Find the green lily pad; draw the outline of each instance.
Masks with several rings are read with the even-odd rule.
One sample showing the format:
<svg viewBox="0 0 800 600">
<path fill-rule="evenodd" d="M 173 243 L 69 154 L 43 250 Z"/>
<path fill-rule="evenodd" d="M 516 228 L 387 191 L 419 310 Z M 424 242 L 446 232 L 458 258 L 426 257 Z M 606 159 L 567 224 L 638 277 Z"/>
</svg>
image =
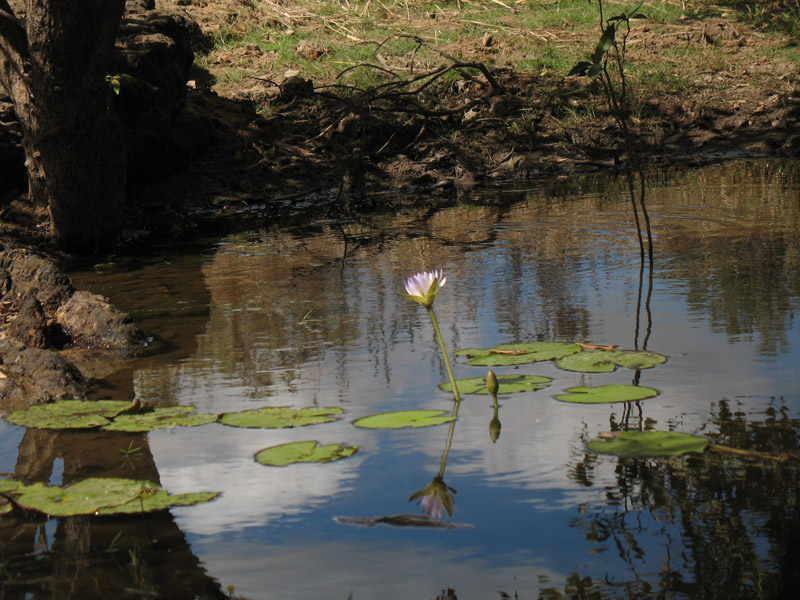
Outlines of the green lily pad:
<svg viewBox="0 0 800 600">
<path fill-rule="evenodd" d="M 0 493 L 6 493 L 15 491 L 25 484 L 21 482 L 15 481 L 5 479 L 7 480 L 0 480 Z"/>
<path fill-rule="evenodd" d="M 497 377 L 499 385 L 498 394 L 521 392 L 535 391 L 543 388 L 553 380 L 547 377 L 532 375 L 501 375 Z M 486 377 L 458 379 L 457 381 L 458 391 L 463 394 L 489 394 L 486 382 Z M 452 392 L 452 386 L 449 381 L 439 386 L 442 390 Z"/>
<path fill-rule="evenodd" d="M 333 415 L 340 415 L 344 412 L 341 408 L 333 407 L 293 409 L 288 407 L 266 407 L 260 409 L 243 411 L 235 413 L 228 413 L 221 415 L 219 419 L 222 424 L 229 426 L 247 428 L 262 428 L 267 429 L 299 427 L 336 421 L 338 417 Z"/>
<path fill-rule="evenodd" d="M 104 426 L 104 430 L 113 431 L 142 432 L 179 426 L 192 427 L 207 424 L 218 421 L 218 416 L 213 414 L 194 413 L 195 409 L 191 406 L 178 406 L 172 407 L 156 408 L 150 412 L 139 414 L 124 414 L 116 417 L 109 424 Z"/>
<path fill-rule="evenodd" d="M 666 362 L 667 356 L 647 351 L 597 350 L 585 351 L 556 359 L 556 365 L 564 370 L 588 373 L 605 373 L 615 371 L 618 366 L 634 369 L 647 369 Z"/>
<path fill-rule="evenodd" d="M 559 342 L 534 342 L 528 343 L 503 344 L 487 349 L 465 349 L 457 351 L 455 355 L 473 357 L 467 364 L 485 366 L 496 366 L 525 364 L 556 359 L 581 352 L 581 347 L 577 344 L 571 344 Z"/>
<path fill-rule="evenodd" d="M 0 493 L 9 493 L 15 491 L 24 485 L 20 482 L 9 480 L 0 480 Z M 6 497 L 0 497 L 0 514 L 5 514 L 11 512 L 13 509 L 13 505 Z"/>
<path fill-rule="evenodd" d="M 140 496 L 124 504 L 110 508 L 101 508 L 97 513 L 101 515 L 122 514 L 132 514 L 157 511 L 177 506 L 192 506 L 208 502 L 218 497 L 222 492 L 196 492 L 171 495 L 168 491 L 154 486 L 148 483 Z"/>
<path fill-rule="evenodd" d="M 119 506 L 127 503 L 140 496 L 144 490 L 145 482 L 127 479 L 109 478 L 91 478 L 79 482 L 65 488 L 38 483 L 18 488 L 19 495 L 14 499 L 20 506 L 57 517 L 96 513 L 99 509 Z"/>
<path fill-rule="evenodd" d="M 684 433 L 676 432 L 644 431 L 627 431 L 614 434 L 589 442 L 586 447 L 593 452 L 614 455 L 622 457 L 642 457 L 675 456 L 687 453 L 701 453 L 707 448 L 710 442 L 705 438 Z"/>
<path fill-rule="evenodd" d="M 113 417 L 120 411 L 130 406 L 130 402 L 105 400 L 94 401 L 68 400 L 54 403 L 32 406 L 24 410 L 14 412 L 7 416 L 6 420 L 15 425 L 26 427 L 59 429 L 92 428 L 108 425 Z"/>
<path fill-rule="evenodd" d="M 147 512 L 164 509 L 174 506 L 187 506 L 206 502 L 218 496 L 221 492 L 203 492 L 172 495 L 155 484 L 145 481 L 117 478 L 90 478 L 66 487 L 50 486 L 41 483 L 29 484 L 7 480 L 0 481 L 3 492 L 12 496 L 17 505 L 29 510 L 34 510 L 56 517 L 90 514 L 100 514 L 105 515 Z M 10 512 L 14 505 L 10 502 L 0 507 L 0 514 Z"/>
<path fill-rule="evenodd" d="M 336 444 L 320 445 L 315 441 L 301 441 L 277 445 L 261 450 L 255 454 L 255 461 L 268 466 L 284 466 L 296 463 L 326 463 L 349 457 L 358 452 L 358 446 L 348 446 L 342 443 Z"/>
<path fill-rule="evenodd" d="M 446 411 L 440 410 L 411 410 L 407 411 L 401 411 L 384 413 L 361 418 L 354 421 L 354 425 L 361 428 L 378 429 L 418 428 L 438 425 L 452 421 L 456 418 Z"/>
<path fill-rule="evenodd" d="M 628 402 L 640 400 L 657 396 L 658 392 L 654 389 L 645 387 L 628 385 L 606 385 L 595 387 L 580 386 L 567 389 L 568 393 L 555 395 L 556 399 L 566 402 L 590 404 L 601 403 L 609 403 Z"/>
</svg>

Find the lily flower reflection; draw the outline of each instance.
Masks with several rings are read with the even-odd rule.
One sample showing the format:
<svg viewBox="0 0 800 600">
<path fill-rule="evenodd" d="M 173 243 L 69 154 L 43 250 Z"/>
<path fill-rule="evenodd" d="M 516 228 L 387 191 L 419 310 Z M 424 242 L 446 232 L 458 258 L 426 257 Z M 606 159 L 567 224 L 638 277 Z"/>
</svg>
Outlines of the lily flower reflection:
<svg viewBox="0 0 800 600">
<path fill-rule="evenodd" d="M 442 478 L 437 476 L 433 479 L 429 485 L 413 494 L 408 501 L 418 500 L 424 513 L 429 517 L 436 519 L 441 519 L 445 511 L 450 517 L 455 507 L 455 502 L 453 498 L 453 494 L 458 493 L 454 489 L 447 486 Z"/>
<path fill-rule="evenodd" d="M 427 308 L 432 306 L 435 297 L 439 289 L 445 285 L 446 280 L 441 269 L 437 271 L 423 272 L 415 274 L 404 281 L 404 285 L 407 293 L 401 295 L 414 301 Z"/>
</svg>

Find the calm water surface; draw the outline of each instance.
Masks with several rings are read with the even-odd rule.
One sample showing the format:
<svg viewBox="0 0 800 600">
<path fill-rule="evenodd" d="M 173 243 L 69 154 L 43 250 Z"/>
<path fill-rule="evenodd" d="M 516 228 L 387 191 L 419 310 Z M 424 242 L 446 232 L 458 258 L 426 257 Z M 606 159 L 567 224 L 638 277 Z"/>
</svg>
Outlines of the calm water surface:
<svg viewBox="0 0 800 600">
<path fill-rule="evenodd" d="M 53 520 L 4 526 L 4 554 L 7 597 L 69 597 L 78 581 L 85 597 L 218 597 L 229 585 L 246 598 L 360 599 L 517 598 L 765 598 L 786 597 L 800 585 L 800 516 L 797 506 L 800 406 L 800 170 L 796 164 L 748 164 L 652 178 L 648 201 L 656 237 L 655 268 L 643 270 L 623 184 L 589 179 L 475 194 L 456 207 L 343 223 L 324 222 L 288 229 L 272 228 L 220 240 L 208 252 L 123 264 L 103 273 L 75 273 L 75 284 L 108 295 L 164 344 L 163 353 L 138 361 L 99 383 L 96 397 L 141 398 L 157 405 L 186 404 L 214 414 L 264 406 L 336 406 L 346 410 L 341 422 L 291 430 L 242 430 L 216 425 L 155 432 L 145 436 L 39 433 L 46 438 L 3 424 L 3 471 L 36 473 L 55 484 L 97 474 L 157 477 L 172 493 L 219 489 L 223 495 L 212 503 L 144 517 Z M 438 474 L 449 433 L 448 426 L 394 431 L 357 429 L 352 420 L 379 412 L 416 408 L 452 410 L 452 397 L 436 387 L 447 378 L 425 310 L 398 295 L 403 277 L 428 268 L 443 268 L 448 280 L 436 301 L 437 315 L 449 350 L 528 341 L 586 342 L 657 351 L 670 359 L 655 369 L 591 375 L 561 371 L 551 363 L 498 368 L 496 372 L 546 375 L 554 380 L 544 391 L 500 396 L 500 437 L 493 442 L 488 426 L 494 415 L 490 398 L 470 395 L 461 403 L 443 478 L 456 492 L 452 529 L 385 526 L 359 528 L 334 519 L 422 513 L 408 498 Z M 584 445 L 605 430 L 646 428 L 689 432 L 744 450 L 794 454 L 787 464 L 710 453 L 694 458 L 624 460 L 591 454 Z M 268 468 L 255 463 L 252 454 L 267 446 L 306 439 L 359 445 L 356 456 L 333 464 Z M 552 396 L 572 386 L 634 382 L 659 390 L 659 396 L 636 404 L 581 405 L 558 402 Z M 456 377 L 483 377 L 486 369 L 457 362 Z M 143 448 L 127 466 L 118 448 Z M 85 459 L 94 443 L 107 462 Z M 56 447 L 45 459 L 29 448 Z"/>
</svg>

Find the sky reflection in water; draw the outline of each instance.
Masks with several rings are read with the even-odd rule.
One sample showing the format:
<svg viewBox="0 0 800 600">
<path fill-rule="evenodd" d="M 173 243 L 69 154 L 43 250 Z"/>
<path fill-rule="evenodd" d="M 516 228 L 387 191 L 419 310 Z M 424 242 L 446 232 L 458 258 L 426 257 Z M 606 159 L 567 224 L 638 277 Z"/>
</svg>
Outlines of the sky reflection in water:
<svg viewBox="0 0 800 600">
<path fill-rule="evenodd" d="M 562 589 L 569 574 L 661 585 L 664 569 L 693 582 L 694 557 L 675 560 L 684 550 L 680 519 L 661 512 L 658 501 L 645 511 L 633 497 L 619 499 L 620 469 L 617 459 L 586 456 L 584 444 L 627 416 L 624 405 L 581 406 L 557 402 L 551 396 L 575 385 L 631 384 L 633 371 L 596 375 L 566 373 L 547 363 L 495 371 L 552 376 L 553 384 L 540 392 L 500 397 L 500 440 L 490 440 L 491 399 L 467 395 L 462 403 L 445 474 L 446 483 L 458 491 L 453 521 L 473 528 L 445 531 L 381 527 L 362 529 L 335 523 L 335 516 L 372 517 L 421 511 L 407 499 L 437 474 L 447 434 L 447 426 L 411 431 L 371 431 L 354 428 L 351 421 L 373 413 L 412 408 L 451 409 L 452 397 L 436 387 L 447 379 L 425 310 L 400 296 L 403 278 L 424 269 L 442 268 L 449 282 L 436 299 L 437 316 L 449 350 L 521 341 L 581 341 L 641 348 L 649 326 L 642 308 L 637 334 L 638 253 L 623 187 L 579 180 L 553 188 L 485 193 L 482 206 L 469 203 L 430 214 L 424 212 L 339 227 L 323 223 L 305 230 L 271 231 L 226 239 L 202 265 L 201 276 L 210 296 L 209 315 L 189 356 L 173 362 L 150 361 L 134 372 L 135 391 L 145 401 L 196 405 L 198 410 L 218 413 L 262 406 L 342 406 L 347 414 L 339 423 L 285 431 L 250 431 L 214 426 L 153 432 L 149 441 L 163 485 L 172 491 L 223 490 L 222 498 L 207 505 L 172 511 L 210 574 L 248 597 L 357 598 L 428 598 L 451 586 L 461 599 L 494 597 L 499 590 L 531 599 L 547 587 Z M 798 419 L 800 344 L 800 213 L 796 172 L 787 166 L 742 165 L 690 174 L 655 183 L 648 200 L 657 238 L 647 349 L 669 355 L 668 364 L 641 372 L 640 384 L 658 389 L 661 395 L 631 408 L 627 424 L 713 435 L 720 431 L 714 417 L 726 411 L 743 413 L 747 422 L 762 423 L 773 409 Z M 262 447 L 304 439 L 360 445 L 357 456 L 337 463 L 270 469 L 256 464 L 251 456 Z M 768 566 L 763 514 L 744 512 L 752 521 L 752 540 Z M 611 538 L 595 533 L 603 525 L 627 534 L 627 553 Z M 486 368 L 458 364 L 455 377 L 482 376 Z M 662 502 L 667 513 L 681 508 Z M 150 326 L 168 328 L 166 319 Z"/>
</svg>

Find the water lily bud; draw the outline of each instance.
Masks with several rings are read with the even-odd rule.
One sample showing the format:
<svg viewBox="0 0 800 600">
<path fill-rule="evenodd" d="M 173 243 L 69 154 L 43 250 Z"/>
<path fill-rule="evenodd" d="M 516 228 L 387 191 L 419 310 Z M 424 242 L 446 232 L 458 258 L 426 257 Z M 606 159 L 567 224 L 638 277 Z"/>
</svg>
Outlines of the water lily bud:
<svg viewBox="0 0 800 600">
<path fill-rule="evenodd" d="M 486 384 L 488 392 L 493 396 L 497 395 L 499 388 L 499 383 L 497 378 L 494 372 L 490 369 L 488 372 L 486 379 Z"/>
</svg>

